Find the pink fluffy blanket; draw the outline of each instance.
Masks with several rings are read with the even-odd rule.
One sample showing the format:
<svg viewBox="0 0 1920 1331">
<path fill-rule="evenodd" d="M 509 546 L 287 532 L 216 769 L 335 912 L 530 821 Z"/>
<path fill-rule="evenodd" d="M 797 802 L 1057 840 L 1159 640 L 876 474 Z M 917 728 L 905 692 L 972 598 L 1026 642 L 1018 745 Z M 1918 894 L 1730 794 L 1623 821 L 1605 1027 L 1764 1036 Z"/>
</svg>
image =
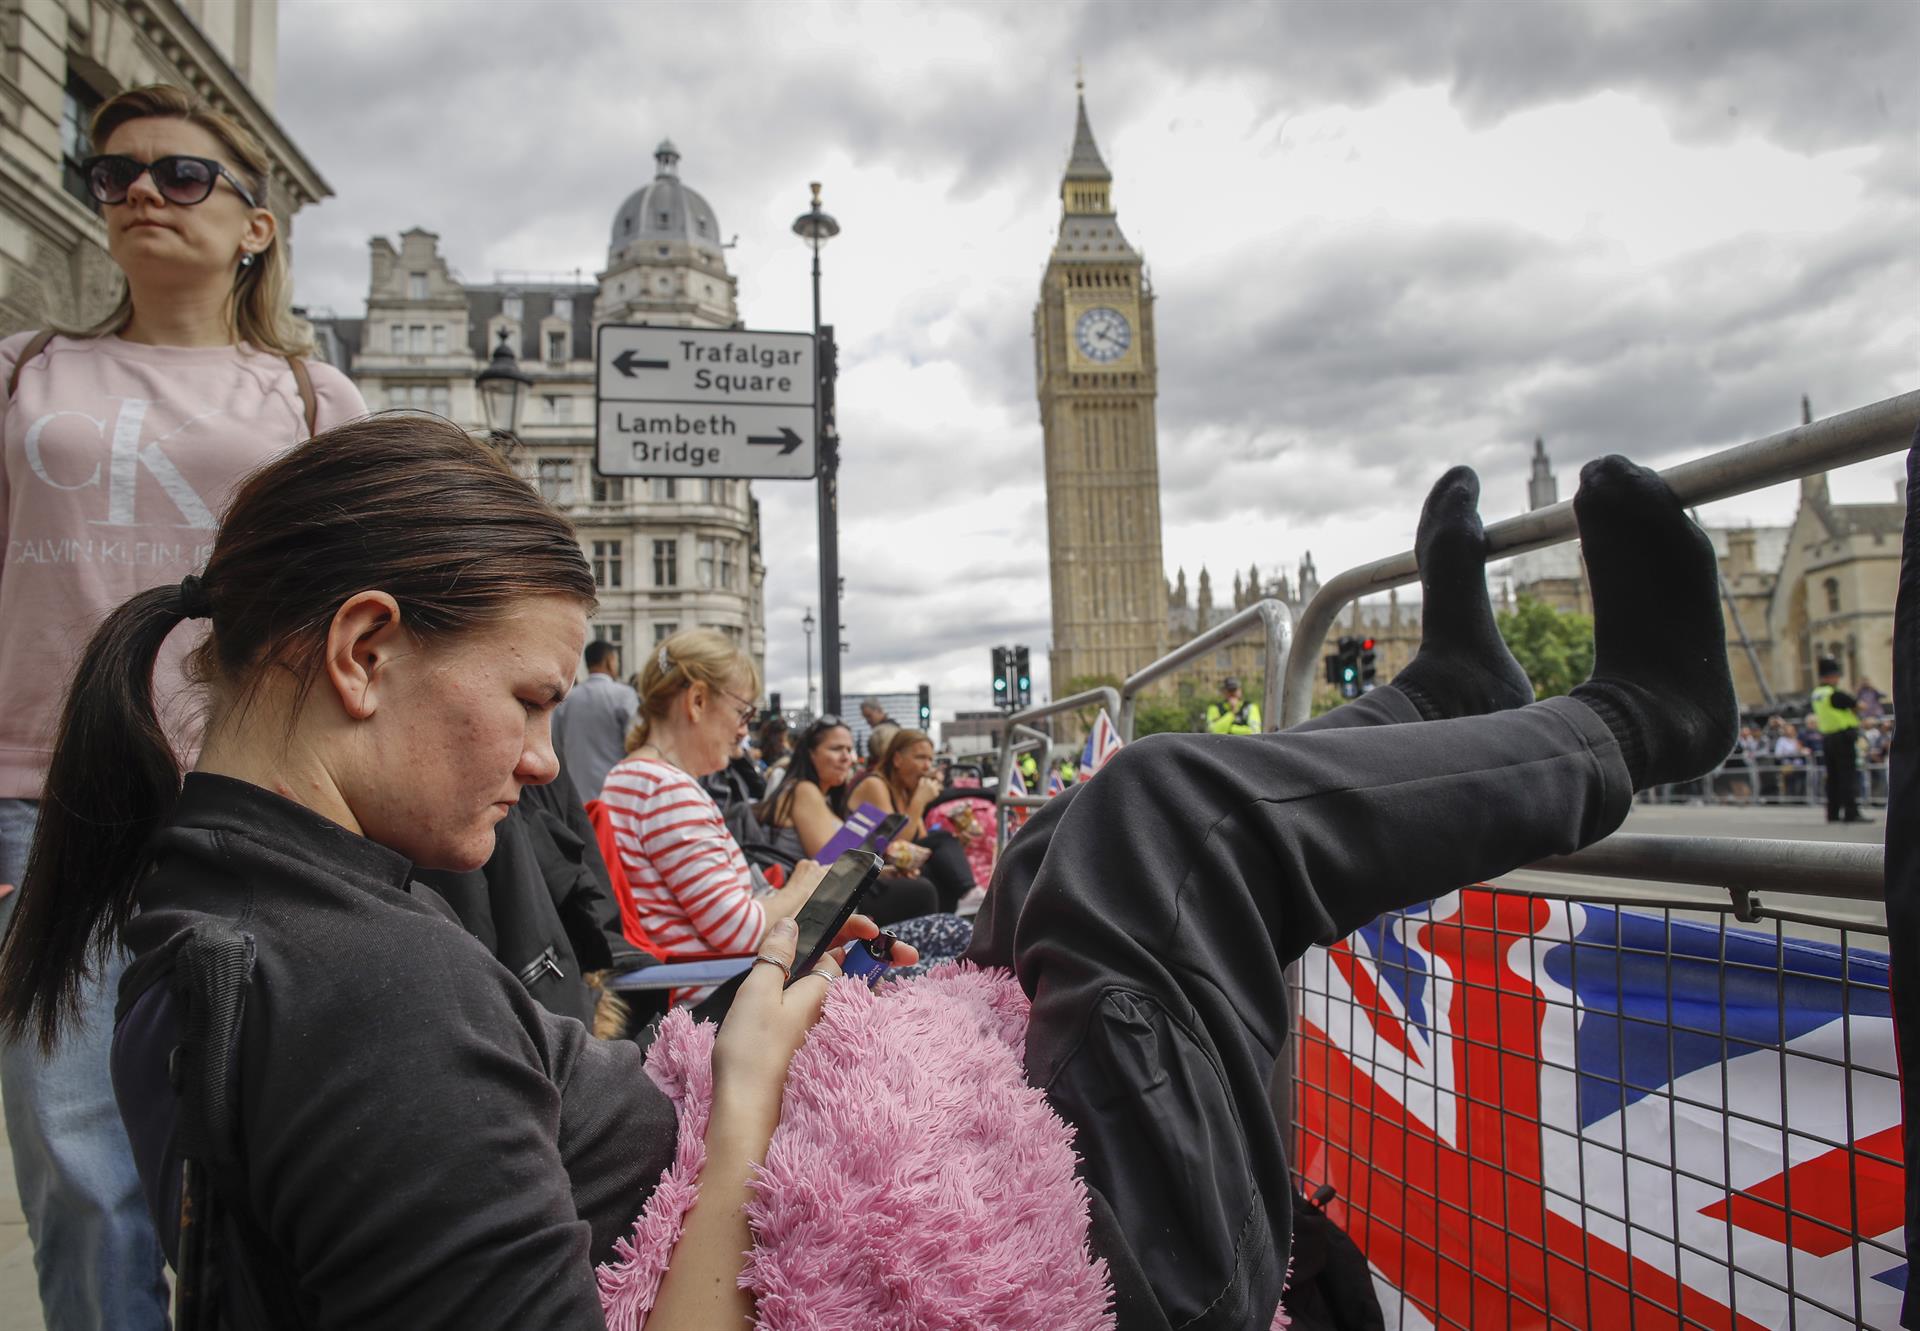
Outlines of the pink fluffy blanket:
<svg viewBox="0 0 1920 1331">
<path fill-rule="evenodd" d="M 1114 1326 L 1107 1266 L 1088 1249 L 1088 1197 L 1075 1169 L 1071 1130 L 1024 1079 L 1021 1055 L 1029 1012 L 1027 999 L 1009 973 L 959 964 L 871 992 L 852 979 L 834 984 L 820 1021 L 793 1061 L 781 1120 L 747 1206 L 756 1242 L 741 1281 L 753 1293 L 762 1331 L 824 1331 L 828 1328 L 998 1328 L 1004 1331 L 1104 1331 Z M 694 1023 L 683 1009 L 668 1015 L 648 1055 L 647 1072 L 675 1104 L 679 1117 L 676 1159 L 611 1260 L 597 1274 L 609 1331 L 641 1331 L 697 1190 L 712 1092 L 711 1058 L 715 1027 Z"/>
</svg>

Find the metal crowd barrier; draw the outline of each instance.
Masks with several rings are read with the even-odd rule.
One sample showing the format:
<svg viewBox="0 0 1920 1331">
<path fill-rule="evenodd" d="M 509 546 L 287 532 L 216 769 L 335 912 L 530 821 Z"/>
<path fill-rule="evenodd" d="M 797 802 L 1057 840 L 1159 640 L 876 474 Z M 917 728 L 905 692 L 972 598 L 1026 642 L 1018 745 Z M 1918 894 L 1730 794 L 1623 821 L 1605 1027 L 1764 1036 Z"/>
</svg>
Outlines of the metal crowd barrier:
<svg viewBox="0 0 1920 1331">
<path fill-rule="evenodd" d="M 1825 807 L 1826 780 L 1823 762 L 1818 755 L 1792 760 L 1761 754 L 1735 754 L 1713 772 L 1693 781 L 1655 787 L 1641 793 L 1640 798 L 1651 803 L 1667 804 L 1705 801 L 1725 805 Z M 1884 806 L 1888 795 L 1890 772 L 1887 760 L 1864 763 L 1857 768 L 1858 800 L 1862 806 Z"/>
<path fill-rule="evenodd" d="M 1855 946 L 1885 935 L 1880 846 L 1623 834 L 1417 910 L 1390 914 L 1293 969 L 1296 1034 L 1274 1087 L 1304 1191 L 1332 1184 L 1334 1213 L 1383 1276 L 1389 1327 L 1892 1327 L 1905 1283 L 1899 1101 L 1884 953 Z M 1693 506 L 1905 449 L 1920 422 L 1917 391 L 1674 467 L 1663 474 L 1683 503 Z M 1411 552 L 1340 573 L 1324 585 L 1300 618 L 1298 641 L 1319 644 L 1350 600 L 1418 579 Z M 1489 526 L 1490 555 L 1514 555 L 1576 536 L 1570 501 Z M 1315 653 L 1295 652 L 1286 669 L 1282 726 L 1307 719 Z M 1811 798 L 1821 765 L 1810 758 L 1794 800 Z M 1569 875 L 1614 879 L 1576 889 Z"/>
<path fill-rule="evenodd" d="M 1051 737 L 1033 727 L 1032 722 L 1098 704 L 1117 725 L 1121 707 L 1119 691 L 1110 686 L 1100 686 L 1061 698 L 1024 708 L 1010 714 L 1000 752 L 998 784 L 995 796 L 998 850 L 1003 850 L 1014 829 L 1005 811 L 1010 808 L 1032 809 L 1044 806 L 1047 799 L 1042 791 L 1020 796 L 1010 794 L 1008 779 L 1016 754 L 1037 748 L 1050 752 Z M 1044 781 L 1046 767 L 1043 763 L 1041 770 Z"/>
<path fill-rule="evenodd" d="M 1278 729 L 1282 706 L 1282 696 L 1293 635 L 1292 612 L 1281 600 L 1263 599 L 1248 606 L 1133 674 L 1121 685 L 1118 730 L 1123 741 L 1132 740 L 1137 696 L 1144 688 L 1199 657 L 1260 630 L 1265 640 L 1265 668 L 1261 701 L 1263 722 L 1268 730 Z"/>
</svg>

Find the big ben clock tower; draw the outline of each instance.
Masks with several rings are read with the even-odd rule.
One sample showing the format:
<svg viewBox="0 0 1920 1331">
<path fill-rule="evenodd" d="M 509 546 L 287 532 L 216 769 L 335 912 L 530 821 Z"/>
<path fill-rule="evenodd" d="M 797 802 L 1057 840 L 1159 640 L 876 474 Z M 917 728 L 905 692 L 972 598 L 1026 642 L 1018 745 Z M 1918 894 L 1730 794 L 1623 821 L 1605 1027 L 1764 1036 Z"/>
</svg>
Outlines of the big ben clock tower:
<svg viewBox="0 0 1920 1331">
<path fill-rule="evenodd" d="M 1140 256 L 1120 232 L 1111 200 L 1111 177 L 1091 132 L 1081 88 L 1073 149 L 1061 184 L 1062 216 L 1034 315 L 1037 391 L 1044 438 L 1053 633 L 1051 672 L 1054 696 L 1064 696 L 1070 681 L 1095 674 L 1122 679 L 1164 653 L 1167 633 L 1166 592 L 1162 562 L 1155 410 L 1157 373 L 1152 298 Z"/>
</svg>

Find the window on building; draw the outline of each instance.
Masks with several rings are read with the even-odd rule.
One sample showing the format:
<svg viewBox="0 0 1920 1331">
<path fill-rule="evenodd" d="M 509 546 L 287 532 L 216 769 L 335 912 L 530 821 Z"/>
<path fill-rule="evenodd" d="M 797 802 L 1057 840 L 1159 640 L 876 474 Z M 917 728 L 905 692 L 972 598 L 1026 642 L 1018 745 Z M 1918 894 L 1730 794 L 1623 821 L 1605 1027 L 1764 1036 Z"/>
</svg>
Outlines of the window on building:
<svg viewBox="0 0 1920 1331">
<path fill-rule="evenodd" d="M 658 279 L 658 289 L 664 292 L 671 290 L 671 279 L 665 275 L 661 275 Z"/>
<path fill-rule="evenodd" d="M 430 386 L 423 384 L 415 384 L 408 387 L 409 406 L 414 410 L 424 412 L 431 409 L 431 395 Z"/>
<path fill-rule="evenodd" d="M 547 344 L 546 359 L 555 362 L 567 360 L 567 335 L 564 331 L 552 330 L 548 332 L 546 340 Z"/>
<path fill-rule="evenodd" d="M 606 503 L 616 503 L 624 501 L 624 478 L 600 476 L 596 475 L 592 481 L 592 497 L 595 502 Z"/>
<path fill-rule="evenodd" d="M 75 76 L 69 76 L 63 93 L 60 132 L 61 137 L 63 186 L 68 193 L 97 213 L 98 207 L 80 170 L 80 165 L 93 151 L 88 132 L 93 115 L 104 100 L 87 83 Z"/>
<path fill-rule="evenodd" d="M 619 540 L 597 540 L 592 543 L 592 568 L 596 587 L 607 589 L 616 589 L 623 586 L 623 542 Z"/>
<path fill-rule="evenodd" d="M 653 626 L 654 642 L 657 644 L 670 637 L 679 630 L 679 623 L 671 621 L 656 621 Z"/>
<path fill-rule="evenodd" d="M 545 394 L 543 399 L 547 420 L 552 423 L 561 424 L 570 422 L 572 418 L 572 397 L 562 394 Z"/>
<path fill-rule="evenodd" d="M 657 214 L 659 225 L 664 227 L 670 224 L 670 212 L 666 210 L 660 210 Z"/>
<path fill-rule="evenodd" d="M 536 463 L 537 487 L 542 497 L 550 503 L 557 505 L 571 504 L 574 500 L 575 465 L 571 458 L 541 458 Z"/>
<path fill-rule="evenodd" d="M 404 325 L 397 323 L 391 326 L 391 350 L 396 353 L 403 353 L 406 349 L 406 329 Z"/>
<path fill-rule="evenodd" d="M 447 353 L 449 343 L 447 326 L 443 324 L 437 324 L 432 326 L 432 349 L 435 354 L 443 355 Z"/>
<path fill-rule="evenodd" d="M 451 417 L 450 386 L 442 384 L 433 386 L 431 393 L 431 409 L 434 413 L 443 417 Z"/>
<path fill-rule="evenodd" d="M 624 635 L 624 624 L 617 622 L 603 622 L 592 625 L 592 632 L 594 639 L 605 641 L 614 647 L 617 651 L 623 649 Z"/>
<path fill-rule="evenodd" d="M 512 295 L 503 298 L 502 307 L 502 313 L 508 319 L 515 322 L 521 321 L 524 316 L 523 297 L 516 295 Z"/>
<path fill-rule="evenodd" d="M 697 545 L 697 567 L 698 585 L 703 588 L 713 588 L 719 585 L 716 566 L 719 558 L 718 548 L 719 542 L 711 538 L 701 538 Z"/>
<path fill-rule="evenodd" d="M 657 478 L 652 478 L 651 485 L 652 498 L 657 501 L 670 501 L 677 499 L 677 486 L 674 478 Z"/>
<path fill-rule="evenodd" d="M 1836 578 L 1828 578 L 1823 583 L 1828 613 L 1839 613 L 1841 608 L 1840 586 Z"/>
<path fill-rule="evenodd" d="M 678 585 L 677 552 L 677 541 L 668 539 L 653 541 L 654 584 L 658 587 L 673 587 Z"/>
<path fill-rule="evenodd" d="M 425 301 L 428 297 L 428 275 L 423 272 L 412 272 L 408 275 L 407 292 L 410 301 Z"/>
<path fill-rule="evenodd" d="M 722 589 L 731 590 L 735 587 L 739 542 L 732 540 L 722 540 L 718 542 L 719 554 L 719 585 Z"/>
<path fill-rule="evenodd" d="M 554 317 L 571 322 L 573 316 L 573 298 L 569 296 L 555 296 L 553 303 L 553 313 Z"/>
<path fill-rule="evenodd" d="M 411 353 L 424 354 L 428 351 L 428 340 L 427 327 L 423 325 L 410 325 L 408 332 L 408 348 Z"/>
</svg>

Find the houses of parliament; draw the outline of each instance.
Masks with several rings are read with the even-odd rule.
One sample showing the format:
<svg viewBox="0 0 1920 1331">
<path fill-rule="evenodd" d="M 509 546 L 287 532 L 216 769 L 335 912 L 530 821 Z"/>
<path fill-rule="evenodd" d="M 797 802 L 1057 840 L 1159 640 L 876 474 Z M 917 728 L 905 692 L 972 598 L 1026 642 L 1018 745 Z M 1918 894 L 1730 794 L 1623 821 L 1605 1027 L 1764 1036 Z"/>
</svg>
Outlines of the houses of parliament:
<svg viewBox="0 0 1920 1331">
<path fill-rule="evenodd" d="M 1142 256 L 1120 229 L 1110 173 L 1091 129 L 1082 85 L 1071 148 L 1060 186 L 1061 216 L 1033 315 L 1036 385 L 1043 434 L 1052 618 L 1051 676 L 1056 697 L 1098 681 L 1119 681 L 1248 605 L 1268 596 L 1290 605 L 1296 622 L 1321 585 L 1310 553 L 1293 570 L 1248 568 L 1220 587 L 1204 565 L 1191 585 L 1183 568 L 1169 580 L 1162 558 L 1156 398 L 1158 369 L 1153 291 Z M 1729 657 L 1740 702 L 1751 710 L 1806 697 L 1819 656 L 1838 658 L 1849 683 L 1889 681 L 1904 494 L 1878 504 L 1836 504 L 1823 474 L 1801 481 L 1797 513 L 1789 526 L 1708 528 L 1721 564 Z M 1518 557 L 1492 569 L 1497 610 L 1525 596 L 1566 612 L 1591 613 L 1578 545 L 1564 544 Z M 1420 640 L 1420 604 L 1391 594 L 1383 602 L 1351 603 L 1331 629 L 1328 644 L 1295 643 L 1295 650 L 1326 654 L 1333 639 L 1350 633 L 1374 637 L 1383 681 L 1411 660 Z M 1239 675 L 1257 699 L 1265 646 L 1255 637 L 1241 639 L 1196 662 L 1166 686 L 1206 697 L 1217 693 L 1224 675 Z M 1535 439 L 1527 499 L 1530 509 L 1557 502 L 1557 484 L 1543 440 Z"/>
</svg>

